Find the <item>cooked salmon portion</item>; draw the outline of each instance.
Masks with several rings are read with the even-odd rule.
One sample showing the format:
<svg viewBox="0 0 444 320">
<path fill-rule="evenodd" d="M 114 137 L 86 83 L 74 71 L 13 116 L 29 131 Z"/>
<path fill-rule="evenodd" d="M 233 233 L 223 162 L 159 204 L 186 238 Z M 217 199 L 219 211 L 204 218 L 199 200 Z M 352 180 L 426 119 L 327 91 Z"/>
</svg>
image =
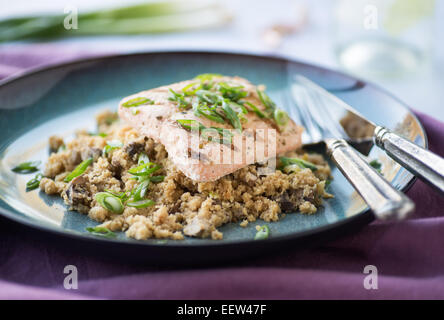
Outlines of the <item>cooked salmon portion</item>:
<svg viewBox="0 0 444 320">
<path fill-rule="evenodd" d="M 214 181 L 252 163 L 261 162 L 281 154 L 298 149 L 301 145 L 302 128 L 289 119 L 285 112 L 281 111 L 262 90 L 243 78 L 214 75 L 202 75 L 197 78 L 137 93 L 123 99 L 119 105 L 119 116 L 125 123 L 134 128 L 142 135 L 149 137 L 164 145 L 170 159 L 181 172 L 194 181 Z"/>
</svg>

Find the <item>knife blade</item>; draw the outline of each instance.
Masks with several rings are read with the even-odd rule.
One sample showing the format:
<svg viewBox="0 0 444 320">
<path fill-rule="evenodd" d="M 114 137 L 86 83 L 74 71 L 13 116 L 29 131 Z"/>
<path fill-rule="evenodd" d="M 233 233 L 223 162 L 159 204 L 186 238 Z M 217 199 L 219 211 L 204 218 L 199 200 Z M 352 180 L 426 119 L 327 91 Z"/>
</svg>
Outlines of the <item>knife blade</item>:
<svg viewBox="0 0 444 320">
<path fill-rule="evenodd" d="M 324 103 L 328 104 L 329 111 L 329 116 L 333 118 L 336 124 L 342 126 L 344 119 L 351 117 L 365 126 L 370 134 L 374 144 L 383 150 L 394 160 L 444 195 L 444 159 L 437 155 L 419 146 L 384 127 L 376 124 L 366 118 L 351 106 L 312 81 L 301 75 L 295 75 L 295 80 L 309 90 L 311 90 L 320 100 L 316 103 Z M 351 142 L 355 139 L 349 136 Z"/>
</svg>

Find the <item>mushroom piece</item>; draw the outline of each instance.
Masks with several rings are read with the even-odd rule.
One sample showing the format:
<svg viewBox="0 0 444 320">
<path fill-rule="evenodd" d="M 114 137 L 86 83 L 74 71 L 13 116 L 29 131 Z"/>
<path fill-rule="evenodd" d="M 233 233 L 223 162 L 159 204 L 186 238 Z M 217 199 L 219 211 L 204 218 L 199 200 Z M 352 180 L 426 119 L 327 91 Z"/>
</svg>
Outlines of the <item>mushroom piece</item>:
<svg viewBox="0 0 444 320">
<path fill-rule="evenodd" d="M 128 154 L 128 156 L 134 160 L 136 159 L 134 157 L 139 154 L 144 150 L 144 144 L 137 142 L 133 142 L 129 144 L 124 148 L 124 152 Z"/>
<path fill-rule="evenodd" d="M 69 205 L 71 210 L 75 210 L 84 213 L 88 213 L 91 201 L 92 201 L 91 194 L 89 187 L 89 180 L 86 176 L 82 175 L 73 179 L 68 185 L 66 189 L 62 194 L 63 197 L 66 204 Z"/>
</svg>

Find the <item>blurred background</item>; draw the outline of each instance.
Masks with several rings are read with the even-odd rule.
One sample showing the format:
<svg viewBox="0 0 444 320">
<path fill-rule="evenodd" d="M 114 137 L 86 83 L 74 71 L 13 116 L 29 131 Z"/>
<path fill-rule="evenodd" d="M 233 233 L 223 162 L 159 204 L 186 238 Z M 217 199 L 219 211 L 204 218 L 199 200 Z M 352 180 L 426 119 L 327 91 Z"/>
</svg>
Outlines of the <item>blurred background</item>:
<svg viewBox="0 0 444 320">
<path fill-rule="evenodd" d="M 292 0 L 187 0 L 168 1 L 130 0 L 60 0 L 56 1 L 0 0 L 0 69 L 10 74 L 20 70 L 10 57 L 15 54 L 34 55 L 62 52 L 63 58 L 74 58 L 80 54 L 103 54 L 169 50 L 201 50 L 243 52 L 284 56 L 347 72 L 371 81 L 393 94 L 413 108 L 444 121 L 444 0 L 320 0 L 314 1 Z"/>
</svg>

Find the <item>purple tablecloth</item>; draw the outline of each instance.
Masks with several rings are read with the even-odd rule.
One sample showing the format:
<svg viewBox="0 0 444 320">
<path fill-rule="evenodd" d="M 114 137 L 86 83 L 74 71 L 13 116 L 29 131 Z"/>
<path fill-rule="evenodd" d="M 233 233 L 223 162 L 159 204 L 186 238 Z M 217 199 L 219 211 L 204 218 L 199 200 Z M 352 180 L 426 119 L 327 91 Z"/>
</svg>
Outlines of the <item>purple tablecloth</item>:
<svg viewBox="0 0 444 320">
<path fill-rule="evenodd" d="M 332 298 L 345 299 L 444 298 L 444 198 L 418 180 L 408 193 L 417 205 L 416 213 L 408 220 L 400 223 L 374 222 L 359 232 L 344 237 L 317 248 L 303 251 L 287 252 L 281 255 L 252 260 L 225 267 L 167 271 L 140 266 L 128 265 L 123 261 L 110 262 L 89 256 L 83 256 L 38 240 L 34 234 L 30 234 L 21 226 L 0 219 L 0 299 L 67 299 L 90 298 L 179 299 L 297 299 Z M 85 54 L 44 46 L 35 46 L 31 48 L 0 48 L 0 78 L 39 65 L 68 60 Z M 444 157 L 444 124 L 430 117 L 416 112 L 427 132 L 431 150 Z M 66 265 L 74 265 L 78 268 L 79 282 L 77 290 L 66 290 L 63 286 L 63 270 Z M 378 290 L 366 290 L 363 285 L 364 277 L 363 270 L 366 265 L 375 265 L 378 269 Z"/>
</svg>

